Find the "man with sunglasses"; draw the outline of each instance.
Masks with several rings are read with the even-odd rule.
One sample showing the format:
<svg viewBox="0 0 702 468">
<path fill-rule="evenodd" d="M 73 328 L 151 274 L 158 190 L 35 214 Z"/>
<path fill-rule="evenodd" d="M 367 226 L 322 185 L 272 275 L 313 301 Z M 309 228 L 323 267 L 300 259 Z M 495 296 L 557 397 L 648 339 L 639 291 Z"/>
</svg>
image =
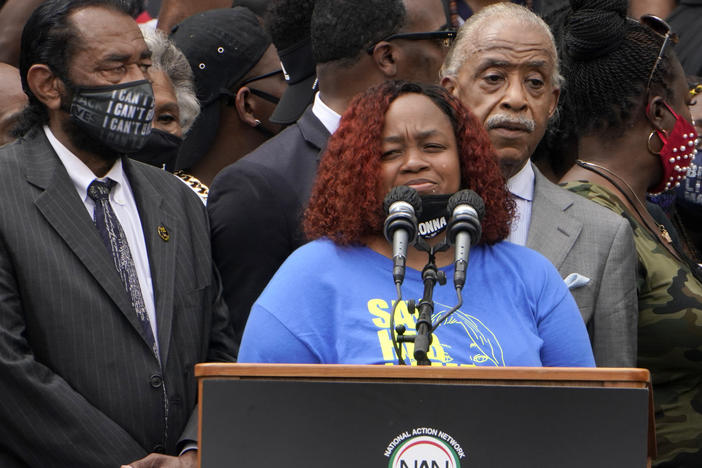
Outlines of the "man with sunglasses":
<svg viewBox="0 0 702 468">
<path fill-rule="evenodd" d="M 194 73 L 197 95 L 202 107 L 201 113 L 181 147 L 176 164 L 176 174 L 194 189 L 203 199 L 207 200 L 208 188 L 215 175 L 224 167 L 234 162 L 280 131 L 281 127 L 268 121 L 276 105 L 285 90 L 286 85 L 275 47 L 259 23 L 255 14 L 246 8 L 239 7 L 207 11 L 188 18 L 175 28 L 171 38 L 186 56 Z"/>
<path fill-rule="evenodd" d="M 372 86 L 390 79 L 400 79 L 438 83 L 438 72 L 454 34 L 448 27 L 448 20 L 441 0 L 316 0 L 311 20 L 311 41 L 313 58 L 316 63 L 318 92 L 313 103 L 295 123 L 238 162 L 224 169 L 214 181 L 208 203 L 211 225 L 214 259 L 222 276 L 225 300 L 229 306 L 238 340 L 242 333 L 252 304 L 278 268 L 292 251 L 306 242 L 300 227 L 300 219 L 308 200 L 322 150 L 352 98 Z"/>
</svg>

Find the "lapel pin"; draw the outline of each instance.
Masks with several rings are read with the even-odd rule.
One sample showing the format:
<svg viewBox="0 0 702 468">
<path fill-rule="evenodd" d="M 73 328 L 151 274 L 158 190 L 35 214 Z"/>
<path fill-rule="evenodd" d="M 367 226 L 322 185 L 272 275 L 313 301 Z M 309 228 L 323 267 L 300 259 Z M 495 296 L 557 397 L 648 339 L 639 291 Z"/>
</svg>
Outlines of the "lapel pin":
<svg viewBox="0 0 702 468">
<path fill-rule="evenodd" d="M 170 235 L 167 229 L 163 225 L 159 225 L 157 230 L 158 232 L 159 237 L 165 242 L 166 242 L 170 239 Z"/>
</svg>

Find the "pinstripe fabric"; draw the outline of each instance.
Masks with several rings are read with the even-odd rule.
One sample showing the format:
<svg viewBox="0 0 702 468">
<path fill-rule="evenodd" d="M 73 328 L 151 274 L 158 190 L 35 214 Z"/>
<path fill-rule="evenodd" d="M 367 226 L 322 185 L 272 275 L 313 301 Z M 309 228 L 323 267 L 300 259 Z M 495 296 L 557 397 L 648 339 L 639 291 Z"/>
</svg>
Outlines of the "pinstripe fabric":
<svg viewBox="0 0 702 468">
<path fill-rule="evenodd" d="M 11 453 L 1 460 L 4 466 L 68 467 L 114 467 L 140 458 L 159 447 L 172 454 L 197 400 L 192 364 L 207 360 L 232 360 L 233 344 L 226 308 L 221 300 L 219 282 L 211 261 L 207 220 L 203 205 L 181 181 L 163 171 L 125 160 L 124 165 L 137 202 L 148 251 L 156 305 L 162 371 L 145 338 L 111 258 L 62 165 L 41 132 L 34 132 L 25 140 L 0 148 L 0 380 L 0 453 Z M 165 380 L 169 405 L 169 425 L 165 428 L 163 380 Z M 168 230 L 168 242 L 159 235 L 159 226 Z"/>
<path fill-rule="evenodd" d="M 563 278 L 574 272 L 590 279 L 589 284 L 570 290 L 579 308 L 588 329 L 597 366 L 633 367 L 636 363 L 636 340 L 638 313 L 636 286 L 636 257 L 631 230 L 625 220 L 592 202 L 584 203 L 576 196 L 548 181 L 534 166 L 535 177 L 534 194 L 528 237 L 526 246 L 540 252 L 552 262 Z"/>
</svg>

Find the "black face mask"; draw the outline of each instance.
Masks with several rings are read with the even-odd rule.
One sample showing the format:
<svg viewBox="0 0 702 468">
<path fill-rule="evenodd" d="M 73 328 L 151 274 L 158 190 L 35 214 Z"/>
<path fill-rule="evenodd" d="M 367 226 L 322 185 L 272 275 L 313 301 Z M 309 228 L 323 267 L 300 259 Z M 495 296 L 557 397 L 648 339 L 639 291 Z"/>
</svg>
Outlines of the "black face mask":
<svg viewBox="0 0 702 468">
<path fill-rule="evenodd" d="M 178 153 L 183 141 L 183 138 L 161 130 L 156 129 L 152 129 L 151 133 L 148 138 L 145 145 L 138 151 L 130 156 L 133 159 L 161 168 L 171 171 L 173 170 Z"/>
<path fill-rule="evenodd" d="M 73 94 L 70 109 L 70 114 L 75 124 L 92 137 L 118 153 L 132 154 L 142 148 L 146 143 L 151 130 L 151 123 L 154 113 L 154 99 L 151 85 L 146 79 L 117 85 L 94 87 L 77 87 L 72 90 Z"/>
<path fill-rule="evenodd" d="M 447 225 L 447 203 L 452 194 L 442 194 L 440 195 L 424 195 L 420 197 L 422 201 L 422 211 L 421 215 L 418 219 L 418 234 L 425 239 L 433 238 L 445 230 Z"/>
</svg>

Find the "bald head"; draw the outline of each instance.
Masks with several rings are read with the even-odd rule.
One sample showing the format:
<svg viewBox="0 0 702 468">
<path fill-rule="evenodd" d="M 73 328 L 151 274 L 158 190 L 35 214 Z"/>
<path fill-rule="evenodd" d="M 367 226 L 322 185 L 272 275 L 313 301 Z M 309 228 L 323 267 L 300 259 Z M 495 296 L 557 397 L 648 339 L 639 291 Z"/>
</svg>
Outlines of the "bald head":
<svg viewBox="0 0 702 468">
<path fill-rule="evenodd" d="M 0 146 L 1 146 L 15 139 L 10 134 L 19 115 L 28 102 L 27 96 L 22 89 L 21 81 L 18 69 L 13 66 L 0 62 Z"/>
</svg>

